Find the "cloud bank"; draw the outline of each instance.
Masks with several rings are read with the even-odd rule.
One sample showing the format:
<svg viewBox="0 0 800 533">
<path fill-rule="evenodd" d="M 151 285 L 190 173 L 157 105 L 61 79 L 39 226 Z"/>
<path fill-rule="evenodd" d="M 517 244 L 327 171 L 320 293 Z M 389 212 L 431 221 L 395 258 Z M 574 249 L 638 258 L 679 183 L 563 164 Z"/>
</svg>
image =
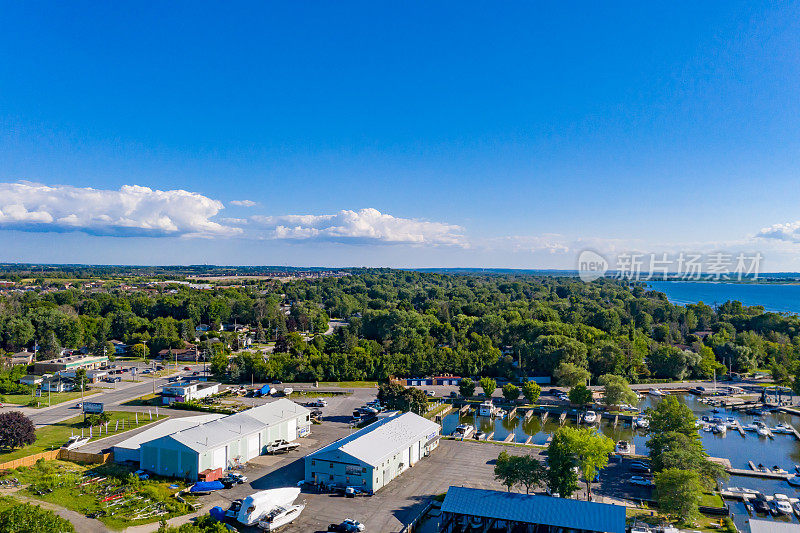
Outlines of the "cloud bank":
<svg viewBox="0 0 800 533">
<path fill-rule="evenodd" d="M 0 183 L 0 228 L 39 232 L 56 232 L 79 231 L 95 235 L 128 237 L 133 236 L 201 236 L 205 237 L 240 234 L 242 229 L 224 225 L 210 220 L 224 208 L 222 203 L 197 193 L 181 190 L 162 191 L 134 185 L 126 185 L 117 190 L 106 190 L 68 186 L 50 186 L 29 182 Z"/>
<path fill-rule="evenodd" d="M 799 221 L 782 224 L 776 224 L 760 230 L 756 235 L 756 237 L 766 239 L 777 240 L 795 243 L 800 243 L 800 221 Z"/>
<path fill-rule="evenodd" d="M 232 205 L 242 207 L 252 207 L 258 204 L 257 203 L 257 202 L 250 200 L 234 200 L 229 203 Z"/>
<path fill-rule="evenodd" d="M 460 226 L 444 223 L 397 217 L 383 213 L 373 208 L 355 210 L 342 210 L 335 214 L 323 215 L 254 216 L 250 218 L 250 226 L 263 233 L 264 238 L 295 241 L 322 241 L 355 244 L 382 244 L 454 245 L 465 246 L 466 242 Z"/>
</svg>

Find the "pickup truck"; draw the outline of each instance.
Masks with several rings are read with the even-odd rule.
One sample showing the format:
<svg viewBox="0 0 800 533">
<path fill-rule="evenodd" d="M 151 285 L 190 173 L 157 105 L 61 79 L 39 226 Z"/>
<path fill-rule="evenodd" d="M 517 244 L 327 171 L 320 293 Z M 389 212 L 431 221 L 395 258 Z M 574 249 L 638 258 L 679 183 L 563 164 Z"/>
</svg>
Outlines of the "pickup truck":
<svg viewBox="0 0 800 533">
<path fill-rule="evenodd" d="M 279 440 L 272 443 L 267 446 L 266 452 L 273 455 L 275 454 L 286 453 L 294 450 L 300 447 L 300 443 L 291 443 L 284 440 Z"/>
</svg>

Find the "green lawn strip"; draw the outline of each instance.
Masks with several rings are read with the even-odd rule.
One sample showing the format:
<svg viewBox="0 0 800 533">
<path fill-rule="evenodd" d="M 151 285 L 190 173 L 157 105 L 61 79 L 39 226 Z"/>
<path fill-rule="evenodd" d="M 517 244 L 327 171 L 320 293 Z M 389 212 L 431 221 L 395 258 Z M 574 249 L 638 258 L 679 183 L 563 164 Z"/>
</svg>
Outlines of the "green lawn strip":
<svg viewBox="0 0 800 533">
<path fill-rule="evenodd" d="M 152 394 L 152 393 L 124 402 L 123 405 L 130 406 L 149 406 L 153 407 L 158 406 L 162 406 L 161 396 L 158 394 Z"/>
<path fill-rule="evenodd" d="M 374 381 L 342 381 L 340 382 L 320 382 L 317 384 L 321 387 L 329 386 L 330 387 L 353 388 L 375 388 L 378 386 L 378 382 Z"/>
<path fill-rule="evenodd" d="M 79 415 L 67 420 L 45 426 L 36 430 L 36 443 L 8 452 L 0 453 L 0 463 L 61 447 L 72 434 L 81 434 L 82 429 L 85 436 L 89 436 L 89 429 L 83 425 L 83 415 Z M 147 413 L 139 413 L 137 425 L 136 420 L 136 414 L 131 412 L 109 412 L 111 417 L 108 434 L 103 430 L 102 435 L 97 435 L 97 428 L 93 430 L 93 441 L 131 430 L 168 417 L 165 415 L 153 415 L 151 420 Z M 119 419 L 119 426 L 115 432 L 115 425 Z M 121 421 L 125 420 L 124 429 Z"/>
<path fill-rule="evenodd" d="M 445 403 L 425 413 L 425 418 L 432 419 L 437 415 L 448 409 L 449 409 L 453 406 L 449 403 Z"/>
<path fill-rule="evenodd" d="M 716 508 L 724 507 L 724 503 L 722 498 L 719 494 L 715 493 L 704 493 L 700 502 L 700 506 L 709 507 L 718 507 Z"/>
<path fill-rule="evenodd" d="M 13 404 L 38 408 L 42 408 L 70 401 L 80 401 L 81 395 L 81 391 L 68 392 L 50 393 L 50 399 L 46 393 L 42 393 L 42 397 L 37 397 L 27 394 L 7 394 L 3 395 L 3 404 Z M 99 392 L 90 390 L 83 393 L 84 398 L 88 399 L 93 395 Z"/>
</svg>

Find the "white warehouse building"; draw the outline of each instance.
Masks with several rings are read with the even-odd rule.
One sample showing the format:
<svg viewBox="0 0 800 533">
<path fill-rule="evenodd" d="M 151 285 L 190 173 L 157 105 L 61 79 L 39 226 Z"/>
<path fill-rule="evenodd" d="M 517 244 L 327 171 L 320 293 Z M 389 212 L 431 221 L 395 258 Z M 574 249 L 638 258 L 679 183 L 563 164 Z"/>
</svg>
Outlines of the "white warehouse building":
<svg viewBox="0 0 800 533">
<path fill-rule="evenodd" d="M 174 418 L 169 418 L 130 437 L 118 443 L 112 447 L 114 461 L 119 463 L 126 462 L 139 462 L 141 445 L 147 442 L 216 420 L 226 416 L 222 414 L 203 414 L 195 416 L 190 416 Z"/>
<path fill-rule="evenodd" d="M 287 399 L 280 399 L 273 402 L 151 440 L 140 445 L 140 468 L 161 475 L 196 480 L 200 472 L 219 468 L 226 469 L 246 462 L 264 452 L 269 444 L 277 440 L 293 441 L 310 433 L 310 411 Z"/>
<path fill-rule="evenodd" d="M 427 455 L 438 446 L 441 429 L 440 425 L 413 413 L 405 413 L 385 417 L 305 457 L 305 479 L 307 483 L 329 485 L 352 486 L 370 493 L 374 493 Z"/>
</svg>

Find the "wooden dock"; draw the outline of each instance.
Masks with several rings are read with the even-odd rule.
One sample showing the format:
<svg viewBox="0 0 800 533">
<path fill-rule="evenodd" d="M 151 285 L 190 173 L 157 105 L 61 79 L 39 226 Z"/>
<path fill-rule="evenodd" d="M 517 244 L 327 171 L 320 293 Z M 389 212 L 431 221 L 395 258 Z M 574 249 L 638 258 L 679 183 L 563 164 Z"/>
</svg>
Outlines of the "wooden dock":
<svg viewBox="0 0 800 533">
<path fill-rule="evenodd" d="M 515 434 L 514 433 L 510 433 L 505 439 L 504 442 L 506 443 L 513 442 L 515 438 Z"/>
<path fill-rule="evenodd" d="M 564 422 L 565 424 L 567 414 L 566 412 L 562 412 L 559 419 L 559 424 L 563 426 Z"/>
<path fill-rule="evenodd" d="M 549 416 L 550 412 L 548 411 L 544 411 L 541 415 L 541 422 L 543 426 L 545 422 L 546 422 Z M 532 413 L 534 411 L 532 410 L 528 412 Z"/>
<path fill-rule="evenodd" d="M 513 420 L 517 415 L 517 407 L 512 408 L 507 414 L 507 419 L 509 420 Z"/>
<path fill-rule="evenodd" d="M 618 424 L 619 420 L 619 414 L 615 415 L 613 422 L 613 427 L 616 428 Z"/>
<path fill-rule="evenodd" d="M 492 432 L 488 434 L 486 438 L 487 441 L 492 440 L 494 435 L 494 432 Z"/>
<path fill-rule="evenodd" d="M 743 438 L 744 436 L 745 438 L 746 434 L 744 429 L 738 421 L 736 422 L 735 422 L 733 426 L 735 430 L 736 430 L 740 433 Z"/>
<path fill-rule="evenodd" d="M 528 445 L 530 444 L 532 440 L 532 436 L 529 436 L 526 440 L 524 444 Z"/>
<path fill-rule="evenodd" d="M 469 404 L 464 404 L 459 410 L 459 414 L 465 414 L 469 413 L 471 408 Z"/>
<path fill-rule="evenodd" d="M 748 469 L 727 468 L 726 470 L 729 474 L 767 479 L 771 479 L 788 480 L 791 474 L 785 474 L 770 472 L 771 471 L 764 472 Z"/>
</svg>

